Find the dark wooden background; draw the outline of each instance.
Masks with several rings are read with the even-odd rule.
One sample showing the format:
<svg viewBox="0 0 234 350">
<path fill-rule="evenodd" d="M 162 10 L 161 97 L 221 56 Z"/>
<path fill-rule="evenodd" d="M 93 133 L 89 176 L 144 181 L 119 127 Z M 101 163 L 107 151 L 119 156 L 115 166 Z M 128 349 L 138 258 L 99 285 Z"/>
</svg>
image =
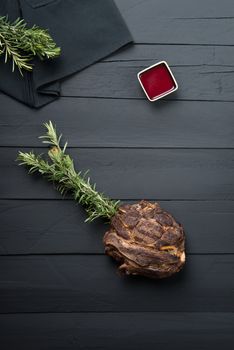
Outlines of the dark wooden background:
<svg viewBox="0 0 234 350">
<path fill-rule="evenodd" d="M 33 110 L 0 93 L 0 161 L 1 184 L 0 217 L 0 344 L 1 350 L 88 349 L 205 349 L 233 348 L 234 306 L 234 74 L 234 0 L 140 0 L 115 0 L 134 37 L 135 45 L 124 49 L 65 81 L 62 86 L 62 97 L 57 101 L 39 110 Z M 90 169 L 93 181 L 109 196 L 127 201 L 142 199 L 159 200 L 162 206 L 173 214 L 185 227 L 187 235 L 187 266 L 177 277 L 157 282 L 141 278 L 120 278 L 111 259 L 103 255 L 102 237 L 107 227 L 102 221 L 84 225 L 85 212 L 70 199 L 62 199 L 52 186 L 36 176 L 29 177 L 24 169 L 15 164 L 18 149 L 44 151 L 37 136 L 43 133 L 42 123 L 51 119 L 69 142 L 69 151 L 74 158 L 79 169 Z M 169 63 L 179 84 L 178 92 L 153 105 L 146 100 L 136 78 L 137 71 L 162 59 Z"/>
</svg>

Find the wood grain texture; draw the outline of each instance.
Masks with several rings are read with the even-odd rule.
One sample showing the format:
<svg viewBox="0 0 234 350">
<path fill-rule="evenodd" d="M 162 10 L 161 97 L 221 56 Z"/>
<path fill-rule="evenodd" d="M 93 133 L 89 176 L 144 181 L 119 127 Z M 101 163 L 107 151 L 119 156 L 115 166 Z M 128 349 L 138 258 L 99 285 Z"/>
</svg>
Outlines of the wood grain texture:
<svg viewBox="0 0 234 350">
<path fill-rule="evenodd" d="M 234 24 L 233 20 L 234 14 L 233 5 L 231 0 L 226 0 L 222 2 L 210 0 L 205 0 L 201 2 L 194 2 L 191 0 L 178 0 L 174 6 L 170 0 L 161 0 L 157 1 L 153 0 L 143 0 L 138 1 L 134 0 L 117 0 L 116 2 L 133 35 L 134 39 L 136 43 L 150 43 L 185 44 L 192 45 L 196 44 L 211 45 L 233 45 L 231 32 L 232 34 L 234 30 Z"/>
<path fill-rule="evenodd" d="M 128 12 L 129 14 L 138 12 L 138 18 L 140 18 L 141 12 L 140 10 L 143 9 L 148 13 L 153 8 L 152 14 L 156 20 L 159 17 L 163 18 L 167 16 L 170 17 L 193 18 L 202 17 L 200 18 L 225 17 L 223 18 L 234 16 L 233 4 L 232 0 L 223 0 L 222 3 L 216 0 L 205 0 L 200 3 L 199 1 L 196 3 L 191 0 L 177 0 L 176 5 L 178 5 L 173 7 L 170 0 L 156 0 L 158 1 L 150 0 L 115 0 L 115 2 L 122 14 Z"/>
<path fill-rule="evenodd" d="M 194 100 L 233 101 L 233 80 L 234 68 L 233 63 L 234 47 L 212 46 L 207 47 L 201 46 L 171 45 L 137 45 L 120 50 L 103 61 L 64 81 L 62 85 L 62 96 L 99 97 L 141 99 L 146 99 L 146 98 L 137 80 L 137 73 L 144 68 L 162 60 L 166 60 L 172 69 L 177 81 L 179 85 L 179 90 L 174 94 L 169 95 L 165 100 Z M 90 81 L 95 81 L 95 84 L 91 84 Z"/>
<path fill-rule="evenodd" d="M 102 60 L 101 63 L 139 61 L 140 64 L 146 62 L 146 64 L 157 61 L 166 60 L 170 65 L 172 64 L 176 66 L 208 66 L 233 67 L 233 62 L 234 46 L 224 46 L 211 45 L 207 46 L 201 45 L 185 45 L 181 44 L 177 45 L 163 44 L 134 44 L 136 45 L 129 44 Z"/>
<path fill-rule="evenodd" d="M 33 147 L 41 145 L 41 141 L 37 137 L 45 132 L 42 124 L 50 119 L 57 125 L 58 131 L 63 133 L 64 139 L 69 141 L 69 146 L 76 147 L 164 147 L 217 147 L 221 148 L 234 147 L 234 103 L 185 101 L 162 101 L 153 104 L 143 100 L 122 100 L 83 98 L 62 98 L 55 103 L 47 105 L 42 109 L 33 111 L 27 107 L 3 95 L 0 95 L 1 112 L 0 125 L 0 146 L 15 146 L 19 148 L 25 146 Z"/>
<path fill-rule="evenodd" d="M 0 239 L 0 255 L 19 254 L 51 254 L 72 253 L 76 254 L 87 253 L 103 254 L 103 248 L 102 237 L 109 226 L 100 220 L 89 224 L 84 222 L 86 216 L 83 209 L 79 206 L 68 200 L 42 200 L 38 201 L 28 200 L 2 200 L 0 203 L 0 220 L 1 224 Z M 186 247 L 187 253 L 197 254 L 234 253 L 234 237 L 232 228 L 234 225 L 234 201 L 217 201 L 213 202 L 189 201 L 161 201 L 160 203 L 163 208 L 171 212 L 179 222 L 182 222 L 186 233 Z"/>
<path fill-rule="evenodd" d="M 84 171 L 89 169 L 93 182 L 98 184 L 97 188 L 112 198 L 125 199 L 154 199 L 163 200 L 167 199 L 200 200 L 234 200 L 234 165 L 233 150 L 207 149 L 110 149 L 83 149 L 70 149 L 69 153 L 75 161 L 77 168 Z M 25 168 L 19 167 L 15 161 L 18 151 L 14 148 L 1 148 L 0 153 L 1 160 L 0 169 L 2 176 L 0 191 L 2 199 L 48 199 L 60 198 L 60 194 L 55 191 L 52 185 L 38 175 L 28 176 Z M 34 149 L 38 153 L 42 153 L 43 149 Z"/>
<path fill-rule="evenodd" d="M 81 72 L 79 75 L 74 75 L 71 79 L 67 79 L 62 86 L 62 96 L 69 96 L 113 98 L 143 99 L 147 99 L 137 80 L 137 73 L 147 67 L 158 61 L 154 60 L 145 62 L 143 61 L 126 61 L 98 63 Z M 179 86 L 178 90 L 174 93 L 167 96 L 164 100 L 202 100 L 225 101 L 234 101 L 233 94 L 233 86 L 234 70 L 233 66 L 205 65 L 191 65 L 175 66 L 173 62 L 170 66 Z M 95 81 L 95 84 L 91 84 L 90 81 Z"/>
<path fill-rule="evenodd" d="M 232 332 L 234 324 L 234 315 L 230 313 L 125 313 L 118 314 L 114 313 L 65 314 L 40 314 L 8 315 L 0 316 L 0 324 L 2 332 L 0 336 L 1 346 L 6 350 L 18 349 L 18 344 L 24 344 L 24 350 L 44 350 L 101 349 L 105 350 L 114 349 L 126 349 L 130 350 L 159 347 L 164 350 L 170 349 L 173 341 L 173 350 L 179 350 L 187 348 L 191 350 L 208 349 L 232 348 L 233 343 Z"/>
<path fill-rule="evenodd" d="M 105 256 L 98 255 L 80 256 L 73 255 L 67 256 L 56 256 L 0 257 L 0 313 L 41 312 L 58 312 L 119 311 L 149 311 L 204 312 L 234 312 L 233 295 L 234 282 L 232 277 L 234 272 L 234 255 L 195 255 L 188 257 L 185 269 L 172 278 L 160 281 L 151 280 L 143 278 L 126 278 L 118 276 L 115 265 L 111 259 Z"/>
<path fill-rule="evenodd" d="M 115 264 L 112 259 L 101 255 L 87 255 L 30 256 L 0 257 L 0 313 L 38 312 L 87 312 L 92 311 L 102 312 L 145 311 L 156 312 L 160 311 L 193 312 L 234 312 L 234 296 L 233 292 L 234 284 L 233 276 L 234 270 L 234 255 L 195 255 L 187 257 L 187 263 L 184 270 L 169 279 L 158 281 L 137 277 L 118 277 Z"/>
</svg>

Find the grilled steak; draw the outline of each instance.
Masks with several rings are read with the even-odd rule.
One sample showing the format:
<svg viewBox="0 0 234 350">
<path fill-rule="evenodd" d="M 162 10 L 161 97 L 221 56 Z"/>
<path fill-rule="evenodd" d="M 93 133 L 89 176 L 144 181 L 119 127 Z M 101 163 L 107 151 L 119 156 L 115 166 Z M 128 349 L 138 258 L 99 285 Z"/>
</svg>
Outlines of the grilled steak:
<svg viewBox="0 0 234 350">
<path fill-rule="evenodd" d="M 119 270 L 125 274 L 141 275 L 153 278 L 163 278 L 168 277 L 180 271 L 185 262 L 185 237 L 183 228 L 171 215 L 162 209 L 158 203 L 151 203 L 147 201 L 142 201 L 132 205 L 123 205 L 119 207 L 117 213 L 112 217 L 110 229 L 105 234 L 104 239 L 105 251 L 107 255 L 111 256 L 115 259 L 120 262 Z"/>
</svg>

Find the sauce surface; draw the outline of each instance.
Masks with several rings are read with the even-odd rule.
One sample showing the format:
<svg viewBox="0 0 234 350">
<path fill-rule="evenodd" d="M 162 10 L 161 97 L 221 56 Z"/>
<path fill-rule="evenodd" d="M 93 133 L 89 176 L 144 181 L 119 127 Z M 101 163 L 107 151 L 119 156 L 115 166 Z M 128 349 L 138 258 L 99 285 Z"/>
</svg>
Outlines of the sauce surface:
<svg viewBox="0 0 234 350">
<path fill-rule="evenodd" d="M 167 67 L 164 63 L 162 63 L 140 74 L 140 79 L 150 99 L 154 99 L 159 97 L 171 91 L 173 91 L 176 87 L 175 83 Z"/>
</svg>

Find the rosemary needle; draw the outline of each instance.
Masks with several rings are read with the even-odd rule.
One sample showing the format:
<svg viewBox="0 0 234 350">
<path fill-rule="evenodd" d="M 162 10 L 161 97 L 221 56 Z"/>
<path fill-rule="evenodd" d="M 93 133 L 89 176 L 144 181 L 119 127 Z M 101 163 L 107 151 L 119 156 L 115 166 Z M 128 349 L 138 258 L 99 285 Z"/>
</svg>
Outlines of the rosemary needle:
<svg viewBox="0 0 234 350">
<path fill-rule="evenodd" d="M 54 58 L 60 55 L 62 49 L 58 48 L 50 35 L 47 30 L 41 28 L 35 25 L 33 27 L 29 28 L 23 19 L 18 18 L 17 20 L 11 23 L 5 15 L 4 17 L 0 17 L 0 56 L 4 55 L 4 60 L 6 64 L 11 58 L 12 64 L 12 71 L 15 71 L 15 65 L 18 69 L 21 75 L 23 70 L 32 71 L 33 67 L 31 61 L 35 55 L 41 59 L 48 58 Z"/>
<path fill-rule="evenodd" d="M 50 181 L 54 182 L 58 190 L 61 194 L 65 194 L 66 192 L 70 192 L 75 200 L 84 206 L 88 214 L 88 217 L 86 221 L 92 221 L 99 217 L 110 219 L 116 212 L 118 207 L 119 201 L 114 201 L 106 197 L 101 193 L 97 192 L 95 184 L 91 186 L 90 179 L 86 173 L 76 172 L 73 161 L 69 155 L 66 152 L 67 143 L 62 147 L 60 146 L 61 136 L 63 135 L 57 136 L 56 129 L 50 120 L 49 122 L 44 124 L 47 130 L 46 135 L 41 136 L 43 143 L 47 143 L 51 146 L 49 152 L 48 151 L 49 160 L 44 159 L 42 155 L 37 155 L 33 152 L 25 153 L 20 151 L 17 158 L 21 165 L 25 165 L 29 167 L 29 172 L 32 173 L 37 172 L 46 177 Z"/>
</svg>

